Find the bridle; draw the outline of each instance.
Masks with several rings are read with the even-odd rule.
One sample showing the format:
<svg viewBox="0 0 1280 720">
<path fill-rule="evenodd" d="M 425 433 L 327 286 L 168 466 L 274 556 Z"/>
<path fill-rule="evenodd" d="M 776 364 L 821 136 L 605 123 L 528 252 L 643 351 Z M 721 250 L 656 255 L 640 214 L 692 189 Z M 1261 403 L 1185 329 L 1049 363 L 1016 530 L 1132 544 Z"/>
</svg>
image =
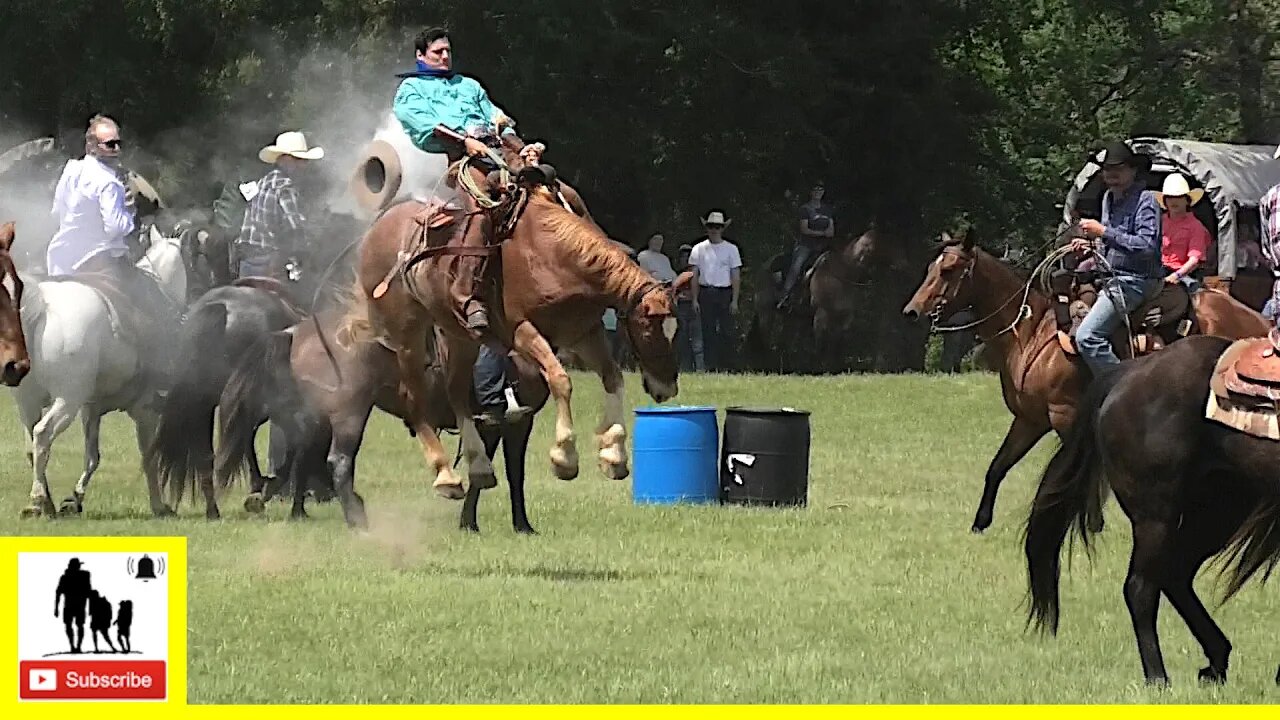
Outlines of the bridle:
<svg viewBox="0 0 1280 720">
<path fill-rule="evenodd" d="M 972 277 L 976 263 L 977 255 L 972 251 L 957 250 L 955 246 L 948 246 L 943 248 L 935 262 L 940 262 L 944 255 L 949 255 L 960 258 L 964 265 L 959 278 L 953 283 L 948 281 L 943 294 L 935 306 L 929 313 L 931 324 L 931 331 L 948 331 L 950 328 L 941 328 L 938 324 L 948 304 L 954 301 L 965 281 Z"/>
<path fill-rule="evenodd" d="M 619 322 L 624 326 L 627 339 L 633 353 L 638 361 L 643 365 L 646 360 L 658 360 L 676 357 L 674 339 L 669 344 L 669 350 L 643 354 L 635 339 L 634 332 L 629 322 L 629 318 L 650 294 L 658 291 L 669 292 L 672 283 L 653 280 L 647 283 L 639 292 L 634 295 L 634 299 L 623 309 L 616 309 Z"/>
</svg>

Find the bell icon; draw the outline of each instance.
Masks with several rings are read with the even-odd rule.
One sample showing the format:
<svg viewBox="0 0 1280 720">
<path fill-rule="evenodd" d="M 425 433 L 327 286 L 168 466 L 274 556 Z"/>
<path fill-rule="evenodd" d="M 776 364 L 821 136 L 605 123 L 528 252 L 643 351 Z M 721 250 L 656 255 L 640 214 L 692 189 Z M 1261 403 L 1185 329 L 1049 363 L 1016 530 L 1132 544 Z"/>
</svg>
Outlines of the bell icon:
<svg viewBox="0 0 1280 720">
<path fill-rule="evenodd" d="M 154 564 L 154 560 L 145 555 L 138 561 L 137 568 L 136 579 L 147 580 L 156 579 Z"/>
</svg>

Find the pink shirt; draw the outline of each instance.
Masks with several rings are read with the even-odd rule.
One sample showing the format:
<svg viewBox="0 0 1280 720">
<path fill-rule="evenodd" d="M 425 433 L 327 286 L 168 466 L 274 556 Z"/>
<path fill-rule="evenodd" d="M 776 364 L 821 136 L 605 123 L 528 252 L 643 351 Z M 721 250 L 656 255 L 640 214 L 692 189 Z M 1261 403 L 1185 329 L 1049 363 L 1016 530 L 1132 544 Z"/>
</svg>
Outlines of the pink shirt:
<svg viewBox="0 0 1280 720">
<path fill-rule="evenodd" d="M 1193 256 L 1203 261 L 1208 251 L 1210 236 L 1203 224 L 1192 213 L 1187 213 L 1178 218 L 1166 213 L 1162 218 L 1162 264 L 1170 270 L 1180 270 Z"/>
</svg>

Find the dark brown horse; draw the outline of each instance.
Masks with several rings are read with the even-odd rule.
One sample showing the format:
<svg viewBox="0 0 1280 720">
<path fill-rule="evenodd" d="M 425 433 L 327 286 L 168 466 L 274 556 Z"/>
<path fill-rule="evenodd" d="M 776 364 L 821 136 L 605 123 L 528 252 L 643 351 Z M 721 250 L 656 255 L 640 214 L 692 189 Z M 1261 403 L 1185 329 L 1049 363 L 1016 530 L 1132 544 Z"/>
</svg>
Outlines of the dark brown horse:
<svg viewBox="0 0 1280 720">
<path fill-rule="evenodd" d="M 544 186 L 529 184 L 506 196 L 498 207 L 484 208 L 468 193 L 461 193 L 470 207 L 448 227 L 428 232 L 424 246 L 415 244 L 422 230 L 416 219 L 425 207 L 414 200 L 392 206 L 372 224 L 361 244 L 353 307 L 345 327 L 356 342 L 379 339 L 395 351 L 410 424 L 421 442 L 428 464 L 436 473 L 434 488 L 447 498 L 461 498 L 464 486 L 453 472 L 429 416 L 428 393 L 423 372 L 428 334 L 433 326 L 442 330 L 448 395 L 458 423 L 471 481 L 484 489 L 497 483 L 471 418 L 469 402 L 473 364 L 478 352 L 477 340 L 464 327 L 450 298 L 450 260 L 460 234 L 485 233 L 500 240 L 495 257 L 500 264 L 501 302 L 491 304 L 491 329 L 497 339 L 537 364 L 557 403 L 557 424 L 551 459 L 556 476 L 570 480 L 578 475 L 578 459 L 570 405 L 571 381 L 551 347 L 570 349 L 600 376 L 606 393 L 602 420 L 597 429 L 600 465 L 607 476 L 620 480 L 629 474 L 623 413 L 623 377 L 611 355 L 601 319 L 606 307 L 614 307 L 625 320 L 625 330 L 639 362 L 646 391 L 658 403 L 676 396 L 678 367 L 673 341 L 677 325 L 674 300 L 668 289 L 632 262 L 596 225 L 565 209 Z"/>
<path fill-rule="evenodd" d="M 864 232 L 837 240 L 797 285 L 793 302 L 784 310 L 775 309 L 780 290 L 774 279 L 784 273 L 787 255 L 781 255 L 757 274 L 750 342 L 768 356 L 778 354 L 779 358 L 761 365 L 765 370 L 790 369 L 821 373 L 845 371 L 850 339 L 857 338 L 871 368 L 884 373 L 923 368 L 924 333 L 889 324 L 896 313 L 897 294 L 891 288 L 910 285 L 910 244 L 874 226 Z M 792 346 L 805 348 L 794 360 L 782 357 Z"/>
<path fill-rule="evenodd" d="M 407 416 L 399 386 L 395 353 L 377 342 L 354 342 L 337 329 L 343 313 L 327 309 L 287 330 L 267 336 L 255 352 L 244 354 L 221 398 L 220 438 L 215 474 L 221 489 L 253 464 L 255 431 L 267 420 L 277 424 L 288 441 L 291 455 L 285 464 L 292 470 L 292 478 L 280 477 L 275 484 L 248 496 L 245 508 L 259 513 L 283 481 L 292 480 L 294 495 L 291 517 L 304 517 L 304 493 L 317 469 L 330 472 L 348 524 L 359 529 L 368 525 L 363 499 L 355 490 L 355 461 L 373 407 L 404 420 Z M 515 530 L 533 533 L 526 514 L 524 493 L 525 455 L 535 413 L 545 405 L 549 394 L 536 366 L 519 356 L 515 360 L 518 399 L 534 411 L 516 421 L 478 428 L 490 460 L 500 442 L 503 448 Z M 447 398 L 444 371 L 434 357 L 431 364 L 423 368 L 428 394 L 429 421 L 438 429 L 456 429 L 456 422 Z M 462 508 L 461 527 L 478 531 L 476 511 L 480 488 L 472 484 Z M 337 338 L 326 351 L 318 332 Z M 427 346 L 434 352 L 434 339 Z"/>
<path fill-rule="evenodd" d="M 1025 544 L 1031 600 L 1030 620 L 1056 634 L 1059 623 L 1060 550 L 1073 525 L 1089 546 L 1091 519 L 1104 483 L 1110 487 L 1133 528 L 1132 552 L 1123 594 L 1131 617 L 1146 681 L 1167 684 L 1168 680 L 1157 633 L 1157 614 L 1163 593 L 1200 643 L 1209 663 L 1198 675 L 1203 681 L 1226 682 L 1231 644 L 1196 594 L 1193 583 L 1202 564 L 1226 550 L 1230 579 L 1226 595 L 1228 600 L 1261 569 L 1267 577 L 1280 559 L 1280 443 L 1241 432 L 1205 418 L 1214 367 L 1231 342 L 1222 338 L 1198 336 L 1180 340 L 1159 351 L 1125 363 L 1094 381 L 1080 404 L 1074 424 L 1044 472 L 1027 524 Z"/>
<path fill-rule="evenodd" d="M 15 237 L 15 225 L 11 222 L 0 226 L 0 382 L 9 387 L 17 387 L 30 370 L 31 364 L 21 323 L 21 312 L 22 282 L 10 253 Z"/>
<path fill-rule="evenodd" d="M 927 268 L 925 279 L 902 312 L 910 319 L 931 316 L 942 322 L 968 306 L 979 319 L 974 330 L 985 345 L 987 361 L 999 371 L 1004 402 L 1014 419 L 986 474 L 983 494 L 971 529 L 980 533 L 991 525 L 998 488 L 1010 469 L 1026 455 L 1038 441 L 1052 430 L 1061 435 L 1074 423 L 1079 396 L 1090 374 L 1081 361 L 1064 353 L 1056 341 L 1056 325 L 1049 298 L 1015 271 L 972 243 L 971 235 L 961 242 L 945 236 L 940 252 Z M 1269 327 L 1264 317 L 1223 292 L 1206 289 L 1192 296 L 1199 333 L 1234 339 L 1264 335 Z"/>
</svg>

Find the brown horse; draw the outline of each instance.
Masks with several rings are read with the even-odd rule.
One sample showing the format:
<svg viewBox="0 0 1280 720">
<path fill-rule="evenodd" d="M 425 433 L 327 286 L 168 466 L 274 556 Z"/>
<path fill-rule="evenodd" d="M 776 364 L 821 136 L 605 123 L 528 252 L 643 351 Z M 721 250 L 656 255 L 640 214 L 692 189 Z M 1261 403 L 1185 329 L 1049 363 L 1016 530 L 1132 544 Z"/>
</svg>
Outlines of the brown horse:
<svg viewBox="0 0 1280 720">
<path fill-rule="evenodd" d="M 17 387 L 30 370 L 31 364 L 21 323 L 21 302 L 23 283 L 10 254 L 15 237 L 15 224 L 10 222 L 0 226 L 0 382 L 9 387 Z"/>
<path fill-rule="evenodd" d="M 926 271 L 926 277 L 902 312 L 911 320 L 930 315 L 936 323 L 969 306 L 980 320 L 974 329 L 985 345 L 988 364 L 998 369 L 1005 403 L 1014 419 L 986 474 L 983 493 L 971 531 L 982 532 L 991 525 L 999 486 L 1007 474 L 1051 429 L 1061 436 L 1074 422 L 1081 391 L 1090 376 L 1083 362 L 1064 353 L 1056 341 L 1057 328 L 1048 296 L 997 259 L 973 244 L 971 234 L 961 242 L 944 235 L 941 251 Z M 1234 339 L 1265 335 L 1270 326 L 1262 316 L 1220 290 L 1202 290 L 1191 298 L 1199 333 Z"/>
<path fill-rule="evenodd" d="M 494 338 L 538 364 L 557 404 L 556 438 L 550 456 L 556 476 L 568 480 L 578 475 L 578 460 L 570 405 L 571 383 L 552 346 L 569 349 L 600 376 L 606 393 L 603 416 L 597 432 L 601 467 L 607 476 L 620 480 L 629 474 L 622 409 L 623 375 L 612 358 L 601 318 L 606 307 L 617 308 L 641 368 L 645 390 L 658 403 L 677 395 L 678 364 L 673 343 L 677 324 L 674 299 L 667 288 L 638 267 L 594 224 L 565 209 L 543 185 L 524 184 L 494 208 L 481 207 L 469 193 L 461 193 L 470 207 L 443 228 L 425 231 L 417 219 L 425 205 L 413 200 L 392 206 L 373 222 L 362 241 L 353 307 L 345 327 L 356 342 L 377 338 L 395 350 L 409 423 L 420 440 L 429 466 L 436 472 L 434 487 L 446 498 L 461 499 L 464 485 L 454 474 L 428 415 L 428 395 L 423 372 L 427 339 L 432 325 L 442 330 L 449 398 L 459 425 L 471 483 L 494 488 L 496 479 L 472 420 L 468 401 L 478 340 L 466 330 L 450 298 L 448 256 L 476 250 L 474 240 L 460 249 L 456 237 L 482 232 L 501 241 L 491 248 L 500 264 L 501 302 L 489 305 L 503 310 L 490 321 Z M 425 232 L 425 247 L 415 245 Z"/>
<path fill-rule="evenodd" d="M 1209 664 L 1198 673 L 1202 681 L 1225 683 L 1232 645 L 1197 595 L 1194 584 L 1199 569 L 1213 556 L 1225 555 L 1228 578 L 1225 598 L 1229 600 L 1259 570 L 1264 582 L 1280 561 L 1280 487 L 1275 470 L 1280 464 L 1280 445 L 1267 437 L 1255 437 L 1205 417 L 1216 365 L 1231 343 L 1220 337 L 1190 337 L 1103 374 L 1089 388 L 1079 406 L 1076 422 L 1045 469 L 1026 525 L 1025 550 L 1031 596 L 1030 620 L 1056 634 L 1059 625 L 1061 549 L 1073 525 L 1089 548 L 1092 516 L 1104 484 L 1110 488 L 1132 525 L 1132 552 L 1122 592 L 1130 615 L 1145 678 L 1150 683 L 1169 683 L 1156 629 L 1161 594 L 1165 596 L 1200 644 Z"/>
<path fill-rule="evenodd" d="M 262 490 L 255 488 L 244 504 L 248 511 L 258 513 L 286 480 L 292 479 L 294 492 L 293 518 L 304 517 L 303 493 L 318 472 L 334 485 L 349 527 L 366 528 L 368 523 L 363 500 L 354 488 L 356 458 L 373 407 L 404 420 L 408 416 L 399 390 L 395 353 L 375 342 L 353 342 L 337 330 L 343 313 L 326 309 L 284 331 L 265 336 L 255 351 L 245 353 L 221 396 L 220 441 L 216 465 L 217 484 L 223 489 L 253 464 L 255 430 L 268 420 L 279 425 L 288 441 L 290 477 L 282 476 Z M 545 404 L 550 394 L 535 365 L 517 355 L 515 359 L 518 400 L 535 412 L 501 426 L 479 428 L 489 458 L 502 443 L 516 531 L 534 533 L 526 515 L 524 491 L 525 454 L 536 412 Z M 456 429 L 455 417 L 448 402 L 444 372 L 438 361 L 423 368 L 430 400 L 428 407 L 430 422 L 438 429 Z M 462 510 L 461 527 L 478 532 L 476 511 L 480 487 L 472 484 Z M 338 336 L 338 341 L 326 348 L 319 333 Z M 327 353 L 333 353 L 336 371 Z"/>
</svg>

